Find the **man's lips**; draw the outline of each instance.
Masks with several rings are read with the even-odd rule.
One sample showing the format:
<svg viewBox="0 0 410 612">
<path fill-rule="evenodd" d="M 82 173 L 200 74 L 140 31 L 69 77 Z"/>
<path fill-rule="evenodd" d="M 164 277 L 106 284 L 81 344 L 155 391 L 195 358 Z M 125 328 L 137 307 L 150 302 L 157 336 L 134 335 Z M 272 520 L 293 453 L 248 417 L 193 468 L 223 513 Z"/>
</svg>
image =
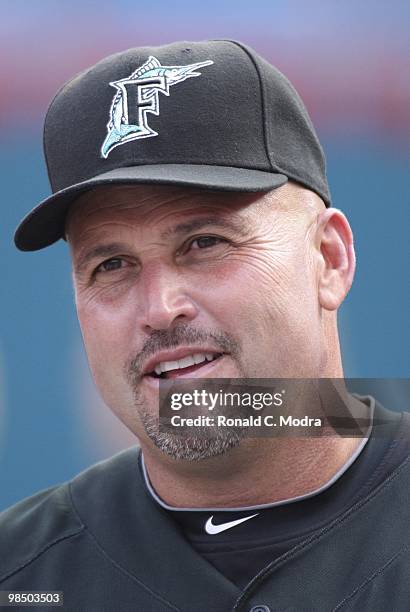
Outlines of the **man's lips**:
<svg viewBox="0 0 410 612">
<path fill-rule="evenodd" d="M 208 366 L 212 365 L 222 357 L 222 353 L 221 355 L 215 357 L 212 361 L 203 361 L 202 363 L 189 366 L 184 368 L 180 368 L 176 370 L 172 370 L 165 373 L 165 378 L 169 379 L 185 377 L 200 371 L 203 372 L 204 368 Z"/>
<path fill-rule="evenodd" d="M 146 381 L 151 388 L 158 390 L 161 382 L 170 381 L 172 380 L 189 381 L 189 379 L 210 378 L 215 378 L 215 371 L 219 372 L 220 364 L 224 362 L 228 354 L 220 354 L 220 356 L 212 361 L 208 361 L 198 365 L 167 372 L 165 375 L 157 376 L 148 374 L 143 377 L 143 381 Z"/>
<path fill-rule="evenodd" d="M 206 358 L 200 363 L 192 363 L 185 366 L 180 363 L 174 368 L 166 370 L 166 378 L 174 377 L 196 371 L 210 363 L 211 363 L 222 355 L 222 351 L 218 350 L 213 347 L 206 346 L 197 347 L 199 346 L 189 347 L 185 346 L 170 350 L 165 350 L 157 353 L 146 362 L 143 371 L 143 376 L 158 377 L 158 371 L 156 374 L 155 369 L 161 371 L 161 364 L 173 362 L 176 364 L 185 358 L 191 358 L 194 356 L 202 355 L 203 356 L 208 355 L 208 360 Z M 213 360 L 209 360 L 210 354 Z"/>
</svg>

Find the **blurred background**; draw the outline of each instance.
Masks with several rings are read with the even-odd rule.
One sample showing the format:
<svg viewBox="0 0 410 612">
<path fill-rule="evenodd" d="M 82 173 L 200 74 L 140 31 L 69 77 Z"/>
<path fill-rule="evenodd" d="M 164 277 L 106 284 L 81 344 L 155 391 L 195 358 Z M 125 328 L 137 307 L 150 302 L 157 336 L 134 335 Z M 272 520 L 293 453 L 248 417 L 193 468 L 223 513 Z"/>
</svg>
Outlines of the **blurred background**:
<svg viewBox="0 0 410 612">
<path fill-rule="evenodd" d="M 16 251 L 11 238 L 21 217 L 50 192 L 42 152 L 42 123 L 48 104 L 58 88 L 69 78 L 108 54 L 133 46 L 156 45 L 183 39 L 234 38 L 249 44 L 288 76 L 304 99 L 326 151 L 329 180 L 335 205 L 347 214 L 355 234 L 358 265 L 353 287 L 339 314 L 346 377 L 409 378 L 410 327 L 409 238 L 410 214 L 408 165 L 410 116 L 409 43 L 410 5 L 406 0 L 347 0 L 343 2 L 315 0 L 249 0 L 193 2 L 160 0 L 150 3 L 135 0 L 95 1 L 0 0 L 0 174 L 1 196 L 0 250 L 4 264 L 2 271 L 0 310 L 0 510 L 31 493 L 71 477 L 86 466 L 136 442 L 98 398 L 89 374 L 75 313 L 67 249 L 64 243 L 29 255 Z M 402 391 L 389 395 L 385 407 L 408 410 L 408 394 Z M 389 382 L 380 386 L 381 397 Z"/>
</svg>

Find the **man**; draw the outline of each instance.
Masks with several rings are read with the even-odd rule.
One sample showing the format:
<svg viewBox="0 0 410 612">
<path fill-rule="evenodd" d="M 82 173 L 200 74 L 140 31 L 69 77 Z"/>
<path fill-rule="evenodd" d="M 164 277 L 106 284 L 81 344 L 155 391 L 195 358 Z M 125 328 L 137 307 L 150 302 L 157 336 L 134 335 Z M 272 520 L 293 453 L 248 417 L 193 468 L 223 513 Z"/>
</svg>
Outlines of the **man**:
<svg viewBox="0 0 410 612">
<path fill-rule="evenodd" d="M 14 239 L 21 250 L 37 250 L 64 237 L 71 251 L 77 312 L 92 373 L 104 401 L 138 438 L 141 452 L 135 447 L 91 468 L 69 482 L 34 495 L 0 515 L 0 589 L 16 592 L 63 593 L 65 610 L 215 611 L 332 610 L 409 610 L 409 417 L 386 411 L 372 397 L 346 396 L 343 386 L 322 392 L 322 381 L 343 379 L 336 314 L 352 283 L 355 264 L 352 233 L 345 215 L 331 207 L 322 151 L 304 105 L 287 79 L 249 48 L 226 40 L 130 50 L 105 59 L 64 85 L 50 105 L 45 124 L 45 152 L 53 193 L 21 222 Z M 301 419 L 318 390 L 321 417 L 338 414 L 341 396 L 342 418 L 353 411 L 368 424 L 359 435 L 342 435 L 337 427 L 306 436 L 251 434 L 246 426 L 196 426 L 180 431 L 165 427 L 158 405 L 160 387 L 206 379 L 254 381 L 274 379 L 290 381 L 291 408 Z M 197 411 L 204 417 L 204 400 Z"/>
</svg>

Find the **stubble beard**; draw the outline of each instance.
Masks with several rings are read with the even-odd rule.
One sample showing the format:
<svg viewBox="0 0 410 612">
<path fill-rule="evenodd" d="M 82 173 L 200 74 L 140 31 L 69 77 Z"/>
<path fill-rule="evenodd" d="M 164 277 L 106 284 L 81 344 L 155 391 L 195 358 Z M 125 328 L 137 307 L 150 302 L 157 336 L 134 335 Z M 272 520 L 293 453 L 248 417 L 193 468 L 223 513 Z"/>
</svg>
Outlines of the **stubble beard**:
<svg viewBox="0 0 410 612">
<path fill-rule="evenodd" d="M 146 409 L 147 403 L 135 379 L 135 375 L 138 373 L 144 352 L 127 367 L 127 378 L 133 389 L 134 401 L 134 407 L 147 436 L 159 450 L 173 459 L 188 461 L 199 461 L 223 455 L 240 444 L 246 433 L 247 428 L 237 427 L 229 427 L 220 428 L 216 426 L 204 427 L 198 427 L 188 433 L 174 434 L 167 431 L 161 431 L 161 425 L 159 415 L 154 415 Z M 156 333 L 153 340 L 147 348 L 152 351 L 152 346 L 160 348 L 176 347 L 183 342 L 193 342 L 213 340 L 238 363 L 240 378 L 247 378 L 239 361 L 240 348 L 238 342 L 228 335 L 217 332 L 204 332 L 184 326 L 179 326 L 171 335 L 160 332 Z"/>
<path fill-rule="evenodd" d="M 159 419 L 148 413 L 140 406 L 139 413 L 141 422 L 147 435 L 157 448 L 167 455 L 177 460 L 194 461 L 199 461 L 223 455 L 233 448 L 237 447 L 245 435 L 246 431 L 239 428 L 219 428 L 215 427 L 203 428 L 197 427 L 193 432 L 188 435 L 184 434 L 177 435 L 172 433 L 161 431 Z"/>
</svg>

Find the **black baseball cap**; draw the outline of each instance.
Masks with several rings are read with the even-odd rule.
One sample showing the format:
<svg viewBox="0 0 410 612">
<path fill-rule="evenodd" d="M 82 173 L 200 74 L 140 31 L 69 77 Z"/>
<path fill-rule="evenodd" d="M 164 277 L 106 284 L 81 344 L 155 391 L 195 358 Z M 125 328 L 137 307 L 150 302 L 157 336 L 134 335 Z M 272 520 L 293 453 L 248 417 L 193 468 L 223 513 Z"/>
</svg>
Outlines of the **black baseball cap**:
<svg viewBox="0 0 410 612">
<path fill-rule="evenodd" d="M 53 194 L 38 205 L 22 221 L 15 232 L 15 244 L 21 251 L 39 250 L 63 238 L 67 210 L 79 195 L 99 185 L 146 183 L 188 186 L 220 191 L 265 192 L 283 185 L 290 178 L 315 192 L 330 206 L 330 195 L 326 177 L 324 155 L 306 108 L 294 88 L 283 74 L 245 45 L 235 41 L 216 40 L 201 42 L 179 42 L 158 47 L 135 48 L 107 57 L 67 82 L 58 92 L 49 106 L 44 125 L 44 151 Z"/>
</svg>

